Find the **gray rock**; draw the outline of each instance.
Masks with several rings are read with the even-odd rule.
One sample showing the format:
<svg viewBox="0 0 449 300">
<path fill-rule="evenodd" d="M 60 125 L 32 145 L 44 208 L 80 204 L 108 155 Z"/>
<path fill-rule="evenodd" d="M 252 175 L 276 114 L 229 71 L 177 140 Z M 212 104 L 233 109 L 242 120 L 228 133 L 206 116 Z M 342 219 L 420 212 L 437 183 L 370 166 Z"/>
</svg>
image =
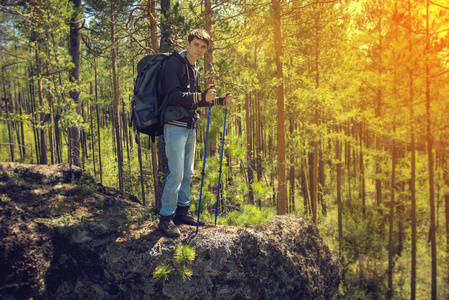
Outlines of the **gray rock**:
<svg viewBox="0 0 449 300">
<path fill-rule="evenodd" d="M 5 195 L 0 207 L 0 219 L 1 239 L 0 298 L 19 299 L 26 297 L 37 299 L 304 299 L 329 299 L 336 293 L 342 274 L 340 262 L 331 252 L 321 237 L 315 225 L 307 218 L 295 215 L 276 216 L 261 228 L 247 228 L 206 224 L 196 234 L 196 228 L 185 225 L 180 226 L 181 236 L 175 239 L 165 238 L 158 229 L 154 215 L 135 201 L 135 197 L 101 186 L 75 186 L 71 184 L 58 185 L 59 180 L 44 180 L 45 184 L 37 185 L 36 180 L 30 180 L 30 174 L 44 174 L 46 166 L 9 165 L 5 167 L 0 164 L 0 171 L 4 172 L 0 180 L 0 195 Z M 191 265 L 192 275 L 190 279 L 183 281 L 180 276 L 173 256 L 180 245 L 188 245 L 195 249 L 196 257 Z M 154 270 L 163 264 L 171 265 L 175 271 L 164 284 L 153 277 Z M 51 166 L 51 175 L 64 173 L 56 166 Z M 24 180 L 18 173 L 26 175 Z"/>
</svg>

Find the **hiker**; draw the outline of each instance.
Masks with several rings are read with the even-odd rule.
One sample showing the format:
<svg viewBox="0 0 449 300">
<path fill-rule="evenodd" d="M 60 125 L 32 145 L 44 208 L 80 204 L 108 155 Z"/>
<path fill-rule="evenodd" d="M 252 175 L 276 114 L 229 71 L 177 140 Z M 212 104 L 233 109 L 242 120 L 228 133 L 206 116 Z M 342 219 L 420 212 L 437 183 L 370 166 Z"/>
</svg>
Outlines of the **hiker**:
<svg viewBox="0 0 449 300">
<path fill-rule="evenodd" d="M 194 159 L 196 140 L 196 125 L 199 115 L 196 108 L 212 105 L 222 105 L 231 103 L 232 95 L 227 92 L 220 97 L 216 97 L 216 89 L 212 84 L 202 93 L 199 83 L 199 71 L 197 60 L 201 58 L 207 50 L 210 40 L 210 36 L 205 30 L 195 29 L 189 33 L 186 49 L 181 52 L 173 51 L 173 55 L 166 63 L 162 72 L 162 83 L 167 96 L 168 105 L 164 115 L 164 132 L 166 152 L 170 172 L 165 183 L 161 201 L 160 219 L 159 228 L 169 237 L 180 237 L 180 232 L 176 225 L 184 224 L 197 225 L 197 219 L 189 212 L 190 200 L 190 190 L 194 168 Z M 204 221 L 198 220 L 199 225 L 204 226 Z"/>
</svg>

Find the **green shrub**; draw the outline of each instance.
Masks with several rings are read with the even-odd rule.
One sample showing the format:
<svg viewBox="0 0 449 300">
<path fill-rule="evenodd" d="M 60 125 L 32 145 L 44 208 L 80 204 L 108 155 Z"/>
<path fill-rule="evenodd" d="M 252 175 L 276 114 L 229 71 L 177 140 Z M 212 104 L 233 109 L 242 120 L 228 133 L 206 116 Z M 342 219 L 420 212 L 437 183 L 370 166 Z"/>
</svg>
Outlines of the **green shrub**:
<svg viewBox="0 0 449 300">
<path fill-rule="evenodd" d="M 241 211 L 234 211 L 222 218 L 220 218 L 220 224 L 236 226 L 250 227 L 251 226 L 261 227 L 262 226 L 273 217 L 277 214 L 274 208 L 260 208 L 253 205 L 243 205 Z"/>
<path fill-rule="evenodd" d="M 163 286 L 173 276 L 179 276 L 183 282 L 184 281 L 189 280 L 193 274 L 191 267 L 196 257 L 196 253 L 194 248 L 187 245 L 179 245 L 175 251 L 174 258 L 174 262 L 164 263 L 157 267 L 153 273 L 153 278 L 155 278 L 157 282 L 162 282 Z"/>
</svg>

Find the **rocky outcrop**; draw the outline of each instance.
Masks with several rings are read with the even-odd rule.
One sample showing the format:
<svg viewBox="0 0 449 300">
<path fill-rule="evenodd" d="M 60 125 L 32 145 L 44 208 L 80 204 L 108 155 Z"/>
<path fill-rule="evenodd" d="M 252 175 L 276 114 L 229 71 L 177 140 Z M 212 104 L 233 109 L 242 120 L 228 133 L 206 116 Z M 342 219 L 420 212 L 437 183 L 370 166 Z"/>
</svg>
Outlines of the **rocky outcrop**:
<svg viewBox="0 0 449 300">
<path fill-rule="evenodd" d="M 48 270 L 52 260 L 54 251 L 52 243 L 53 232 L 49 228 L 42 224 L 34 222 L 23 210 L 19 208 L 11 201 L 6 201 L 0 196 L 0 260 L 0 294 L 12 294 L 18 299 L 25 299 L 45 292 L 45 275 Z"/>
<path fill-rule="evenodd" d="M 58 180 L 46 180 L 37 185 L 29 178 L 35 178 L 29 174 L 22 179 L 10 164 L 7 172 L 0 163 L 0 213 L 1 239 L 0 254 L 2 261 L 0 272 L 0 296 L 16 299 L 31 297 L 38 299 L 292 299 L 328 299 L 334 295 L 338 287 L 341 275 L 341 265 L 323 241 L 313 223 L 306 218 L 294 215 L 276 216 L 262 228 L 247 228 L 207 225 L 196 232 L 196 228 L 184 225 L 180 227 L 182 235 L 176 239 L 164 238 L 156 228 L 157 219 L 151 209 L 142 207 L 133 196 L 94 184 L 77 185 Z M 187 245 L 194 249 L 196 256 L 190 267 L 192 272 L 189 280 L 181 280 L 173 254 L 180 245 Z M 171 266 L 172 271 L 165 283 L 154 278 L 154 271 L 162 265 Z"/>
</svg>

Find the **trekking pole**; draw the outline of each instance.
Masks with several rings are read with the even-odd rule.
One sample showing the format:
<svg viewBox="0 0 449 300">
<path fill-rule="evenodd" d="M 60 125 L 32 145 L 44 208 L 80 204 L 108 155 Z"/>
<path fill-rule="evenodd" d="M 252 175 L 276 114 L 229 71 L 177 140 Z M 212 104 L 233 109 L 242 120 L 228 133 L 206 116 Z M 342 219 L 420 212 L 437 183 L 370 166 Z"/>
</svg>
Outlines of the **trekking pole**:
<svg viewBox="0 0 449 300">
<path fill-rule="evenodd" d="M 201 203 L 202 195 L 203 182 L 205 173 L 206 153 L 207 147 L 207 142 L 209 127 L 210 118 L 211 110 L 211 104 L 209 104 L 208 118 L 207 122 L 207 126 L 205 140 L 204 152 L 203 161 L 202 173 L 200 191 L 199 201 L 198 208 L 198 215 L 197 224 L 196 233 L 198 233 L 199 222 L 200 216 Z"/>
<path fill-rule="evenodd" d="M 220 190 L 220 186 L 222 170 L 222 165 L 223 155 L 225 136 L 226 123 L 227 111 L 228 111 L 227 107 L 227 103 L 226 102 L 225 110 L 224 123 L 223 127 L 222 140 L 222 146 L 220 160 L 219 176 L 218 185 L 217 197 L 216 204 L 215 221 L 215 225 L 217 224 L 218 210 L 219 200 Z"/>
</svg>

